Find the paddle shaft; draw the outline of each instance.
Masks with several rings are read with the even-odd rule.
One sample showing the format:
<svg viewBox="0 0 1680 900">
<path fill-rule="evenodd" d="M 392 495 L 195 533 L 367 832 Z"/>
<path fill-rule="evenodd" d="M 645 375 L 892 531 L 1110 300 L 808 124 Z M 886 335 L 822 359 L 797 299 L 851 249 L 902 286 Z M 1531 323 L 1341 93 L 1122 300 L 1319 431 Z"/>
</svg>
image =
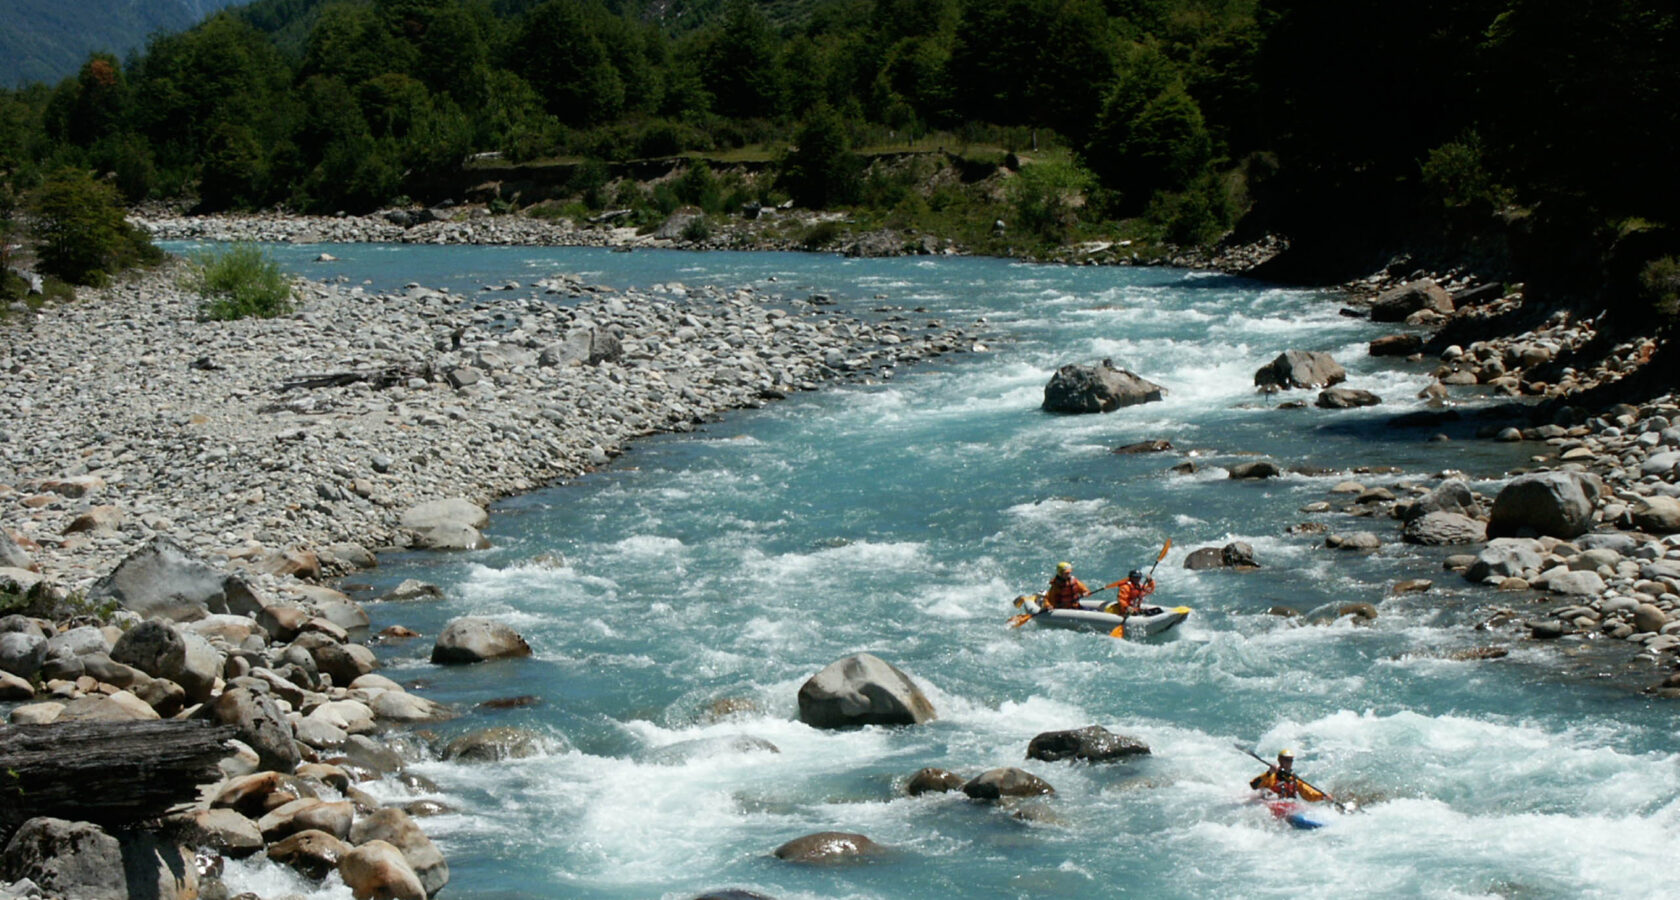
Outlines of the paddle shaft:
<svg viewBox="0 0 1680 900">
<path fill-rule="evenodd" d="M 1338 810 L 1346 812 L 1345 805 L 1328 792 L 1318 788 L 1296 775 L 1295 780 L 1300 784 L 1324 795 Z M 1238 744 L 1234 747 L 1266 765 L 1270 771 L 1279 771 L 1278 766 L 1244 746 Z"/>
</svg>

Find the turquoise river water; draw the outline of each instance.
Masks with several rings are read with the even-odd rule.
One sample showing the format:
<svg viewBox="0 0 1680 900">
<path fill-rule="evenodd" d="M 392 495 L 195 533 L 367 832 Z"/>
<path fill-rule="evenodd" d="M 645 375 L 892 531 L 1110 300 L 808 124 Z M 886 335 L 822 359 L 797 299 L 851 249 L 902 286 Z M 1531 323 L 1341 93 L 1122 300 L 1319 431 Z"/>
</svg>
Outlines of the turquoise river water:
<svg viewBox="0 0 1680 900">
<path fill-rule="evenodd" d="M 571 271 L 610 286 L 749 284 L 796 299 L 821 290 L 847 312 L 980 324 L 986 349 L 903 370 L 878 384 L 835 387 L 726 417 L 691 434 L 647 439 L 603 471 L 495 506 L 487 552 L 387 557 L 360 580 L 377 592 L 409 576 L 440 584 L 446 600 L 370 606 L 375 629 L 398 623 L 432 636 L 453 616 L 486 615 L 515 624 L 536 651 L 530 659 L 443 670 L 428 663 L 430 637 L 378 647 L 388 675 L 466 713 L 434 729 L 440 738 L 498 724 L 534 729 L 552 738 L 552 753 L 502 764 L 412 763 L 449 811 L 421 823 L 450 860 L 452 898 L 683 898 L 731 886 L 779 898 L 1208 897 L 1338 896 L 1555 898 L 1676 896 L 1667 866 L 1680 856 L 1680 761 L 1672 708 L 1633 692 L 1610 651 L 1475 629 L 1498 605 L 1530 602 L 1469 586 L 1439 567 L 1445 551 L 1401 545 L 1393 521 L 1298 513 L 1345 478 L 1389 486 L 1457 469 L 1485 491 L 1537 449 L 1386 426 L 1389 416 L 1419 407 L 1428 366 L 1369 359 L 1364 344 L 1387 328 L 1339 315 L 1336 297 L 1180 270 L 1033 266 L 989 259 L 850 260 L 816 255 L 340 245 L 271 247 L 294 271 L 388 288 L 415 281 L 486 300 L 479 287 Z M 1195 609 L 1174 637 L 1148 643 L 1006 625 L 1014 595 L 1040 587 L 1063 558 L 1096 585 L 1148 564 L 1170 537 L 1156 601 Z M 897 665 L 924 687 L 940 717 L 915 728 L 820 732 L 797 722 L 797 688 L 830 662 L 864 650 Z M 1364 411 L 1282 410 L 1253 392 L 1252 372 L 1285 348 L 1328 350 L 1386 403 Z M 1253 803 L 1245 782 L 1260 770 L 1234 743 L 1268 754 L 1292 746 L 1305 777 L 1362 805 L 1316 832 L 1290 831 Z M 1165 401 L 1099 415 L 1063 418 L 1039 410 L 1043 386 L 1058 365 L 1106 358 L 1170 388 Z M 903 779 L 925 765 L 967 773 L 1020 765 L 1057 788 L 1025 814 L 948 795 L 905 797 Z M 1098 766 L 1024 760 L 1035 733 L 1095 724 L 1148 742 L 1151 756 Z M 891 851 L 863 865 L 799 868 L 769 855 L 786 840 L 824 829 L 864 833 Z M 267 863 L 233 866 L 233 885 L 262 893 L 349 897 L 342 884 L 306 885 Z M 1264 568 L 1248 573 L 1186 571 L 1186 553 L 1234 540 L 1251 542 Z M 1304 610 L 1356 601 L 1378 604 L 1375 623 L 1308 625 L 1266 614 L 1277 603 Z M 1386 546 L 1368 557 L 1324 549 L 1322 535 L 1286 533 L 1289 524 L 1316 519 L 1338 530 L 1377 530 Z M 1338 473 L 1236 483 L 1220 466 L 1255 455 Z M 1159 437 L 1177 451 L 1122 457 L 1113 447 Z M 1511 647 L 1504 659 L 1460 662 L 1453 653 L 1491 644 Z M 1388 597 L 1395 581 L 1433 577 L 1433 592 Z M 492 712 L 475 704 L 522 694 L 537 705 Z M 778 750 L 728 750 L 738 735 L 766 740 Z M 1398 466 L 1401 474 L 1347 475 L 1355 466 Z M 1168 471 L 1193 453 L 1198 473 Z"/>
</svg>

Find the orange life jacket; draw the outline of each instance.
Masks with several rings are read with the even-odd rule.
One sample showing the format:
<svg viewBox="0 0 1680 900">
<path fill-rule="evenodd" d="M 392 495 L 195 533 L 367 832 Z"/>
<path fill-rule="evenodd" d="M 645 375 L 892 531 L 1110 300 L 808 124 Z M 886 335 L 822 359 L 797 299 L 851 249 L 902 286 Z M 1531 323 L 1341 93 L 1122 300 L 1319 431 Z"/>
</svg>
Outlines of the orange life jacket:
<svg viewBox="0 0 1680 900">
<path fill-rule="evenodd" d="M 1049 608 L 1070 608 L 1076 606 L 1079 599 L 1091 593 L 1088 587 L 1071 575 L 1065 578 L 1059 575 L 1052 579 L 1044 595 L 1044 607 Z"/>
</svg>

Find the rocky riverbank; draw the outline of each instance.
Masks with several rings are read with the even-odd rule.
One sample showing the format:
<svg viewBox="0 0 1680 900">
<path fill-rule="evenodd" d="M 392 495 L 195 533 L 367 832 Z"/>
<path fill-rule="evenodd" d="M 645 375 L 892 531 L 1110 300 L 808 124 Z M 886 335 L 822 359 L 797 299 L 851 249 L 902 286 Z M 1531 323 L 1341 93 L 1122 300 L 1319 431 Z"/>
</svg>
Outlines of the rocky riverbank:
<svg viewBox="0 0 1680 900">
<path fill-rule="evenodd" d="M 332 872 L 381 896 L 430 896 L 447 882 L 447 865 L 411 819 L 430 811 L 423 800 L 383 807 L 357 784 L 382 777 L 424 791 L 404 770 L 402 727 L 453 715 L 374 672 L 366 612 L 323 580 L 371 564 L 385 547 L 482 547 L 485 504 L 604 464 L 640 435 L 688 430 L 727 409 L 756 406 L 831 382 L 890 378 L 899 366 L 976 347 L 974 334 L 928 319 L 869 322 L 835 314 L 822 300 L 669 284 L 619 293 L 563 274 L 472 299 L 418 286 L 379 296 L 336 285 L 301 284 L 297 312 L 279 319 L 208 323 L 166 270 L 9 320 L 0 455 L 0 598 L 14 614 L 0 620 L 0 694 L 14 726 L 71 727 L 81 722 L 158 720 L 230 728 L 237 741 L 204 785 L 172 785 L 176 809 L 163 824 L 89 812 L 99 825 L 64 820 L 98 804 L 35 811 L 0 858 L 0 885 L 27 878 L 49 896 L 124 896 L 119 858 L 144 838 L 157 864 L 145 878 L 163 897 L 218 896 L 217 859 L 263 852 L 316 878 Z M 462 620 L 439 634 L 433 660 L 444 665 L 530 651 L 498 623 Z M 485 735 L 417 753 L 487 759 L 519 751 L 520 735 Z M 22 881 L 0 895 L 35 896 Z"/>
</svg>

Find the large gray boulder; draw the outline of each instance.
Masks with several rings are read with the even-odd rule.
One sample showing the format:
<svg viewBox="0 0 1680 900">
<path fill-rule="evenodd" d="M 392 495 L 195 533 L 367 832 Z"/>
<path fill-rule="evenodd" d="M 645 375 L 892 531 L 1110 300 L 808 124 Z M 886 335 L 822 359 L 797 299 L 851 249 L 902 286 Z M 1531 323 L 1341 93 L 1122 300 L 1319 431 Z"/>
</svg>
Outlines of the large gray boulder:
<svg viewBox="0 0 1680 900">
<path fill-rule="evenodd" d="M 1257 371 L 1254 377 L 1254 385 L 1262 390 L 1271 391 L 1298 388 L 1325 388 L 1346 380 L 1346 370 L 1327 353 L 1315 351 L 1287 350 Z"/>
<path fill-rule="evenodd" d="M 1420 279 L 1391 289 L 1378 295 L 1371 303 L 1370 312 L 1373 321 L 1384 322 L 1397 322 L 1406 320 L 1411 314 L 1425 309 L 1444 315 L 1451 315 L 1454 311 L 1454 304 L 1449 293 L 1431 279 Z"/>
<path fill-rule="evenodd" d="M 1167 390 L 1127 370 L 1114 368 L 1105 360 L 1099 365 L 1065 365 L 1058 369 L 1044 389 L 1043 409 L 1052 412 L 1077 414 L 1107 412 L 1123 407 L 1162 400 Z"/>
<path fill-rule="evenodd" d="M 120 637 L 109 653 L 114 661 L 130 666 L 155 678 L 174 678 L 184 665 L 186 654 L 185 641 L 179 631 L 166 621 L 159 619 L 149 619 L 131 628 Z"/>
<path fill-rule="evenodd" d="M 253 615 L 262 608 L 263 603 L 242 576 L 221 571 L 194 557 L 186 550 L 167 538 L 157 537 L 150 543 L 134 552 L 89 590 L 88 599 L 93 602 L 113 600 L 144 618 L 162 618 L 178 622 L 197 620 L 211 613 L 242 615 Z"/>
<path fill-rule="evenodd" d="M 1486 539 L 1486 527 L 1482 522 L 1457 513 L 1436 511 L 1407 521 L 1402 528 L 1402 537 L 1405 542 L 1428 546 L 1437 546 L 1480 543 Z"/>
<path fill-rule="evenodd" d="M 934 708 L 916 684 L 902 671 L 872 654 L 861 653 L 834 662 L 806 681 L 798 691 L 798 702 L 801 721 L 818 728 L 843 728 L 870 725 L 907 725 L 918 724 L 938 718 Z"/>
<path fill-rule="evenodd" d="M 962 791 L 972 799 L 995 800 L 1007 797 L 1023 797 L 1055 793 L 1054 788 L 1042 779 L 1024 770 L 1012 766 L 987 770 L 964 784 Z"/>
<path fill-rule="evenodd" d="M 1358 389 L 1337 387 L 1326 389 L 1320 392 L 1315 402 L 1316 407 L 1330 409 L 1345 409 L 1377 405 L 1382 402 L 1379 396 L 1369 391 Z"/>
<path fill-rule="evenodd" d="M 1631 523 L 1641 531 L 1660 534 L 1668 534 L 1680 532 L 1680 500 L 1673 497 L 1654 495 L 1641 498 L 1630 510 Z"/>
<path fill-rule="evenodd" d="M 528 644 L 511 626 L 482 617 L 462 617 L 450 621 L 437 638 L 431 656 L 431 662 L 442 664 L 464 664 L 480 662 L 492 659 L 530 656 L 532 652 Z"/>
<path fill-rule="evenodd" d="M 129 900 L 121 848 L 117 839 L 93 824 L 46 817 L 38 817 L 25 821 L 0 853 L 0 882 L 8 883 L 27 878 L 38 886 L 47 896 L 91 900 Z"/>
<path fill-rule="evenodd" d="M 404 810 L 387 807 L 356 820 L 350 831 L 350 842 L 355 845 L 362 845 L 372 841 L 383 841 L 397 848 L 417 876 L 428 895 L 434 895 L 449 882 L 449 869 L 443 856 L 436 846 Z"/>
<path fill-rule="evenodd" d="M 580 325 L 569 330 L 560 342 L 544 348 L 539 355 L 538 361 L 541 366 L 575 367 L 587 365 L 592 366 L 605 362 L 618 362 L 622 357 L 622 344 L 616 336 L 605 330 L 587 325 Z"/>
<path fill-rule="evenodd" d="M 489 543 L 479 531 L 488 524 L 488 513 L 482 508 L 463 497 L 424 502 L 406 510 L 400 516 L 400 526 L 413 535 L 415 546 L 427 549 L 454 550 L 473 550 L 489 548 Z"/>
<path fill-rule="evenodd" d="M 1505 485 L 1496 496 L 1486 531 L 1490 537 L 1549 536 L 1568 539 L 1591 531 L 1593 506 L 1599 492 L 1598 483 L 1576 472 L 1544 472 L 1520 476 Z"/>
<path fill-rule="evenodd" d="M 1251 569 L 1259 567 L 1252 545 L 1241 541 L 1230 543 L 1221 548 L 1207 547 L 1198 549 L 1188 554 L 1183 564 L 1186 569 L 1201 570 L 1224 568 Z"/>
</svg>

